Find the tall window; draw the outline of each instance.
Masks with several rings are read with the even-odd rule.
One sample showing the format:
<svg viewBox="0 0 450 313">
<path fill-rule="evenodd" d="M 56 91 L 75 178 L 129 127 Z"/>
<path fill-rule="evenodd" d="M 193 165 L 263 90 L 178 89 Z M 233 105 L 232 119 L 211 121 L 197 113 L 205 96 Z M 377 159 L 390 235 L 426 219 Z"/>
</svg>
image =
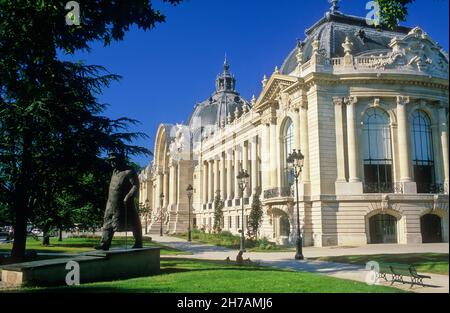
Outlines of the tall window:
<svg viewBox="0 0 450 313">
<path fill-rule="evenodd" d="M 392 175 L 392 157 L 391 138 L 388 114 L 382 110 L 377 108 L 371 108 L 366 111 L 364 118 L 364 125 L 363 129 L 364 135 L 364 192 L 370 193 L 387 192 L 393 192 Z"/>
<path fill-rule="evenodd" d="M 435 181 L 433 149 L 431 126 L 431 122 L 428 116 L 424 111 L 416 110 L 412 117 L 411 129 L 412 143 L 412 157 L 414 173 L 414 177 L 417 185 L 417 192 L 421 193 L 434 192 L 433 188 Z"/>
<path fill-rule="evenodd" d="M 292 169 L 288 167 L 288 164 L 286 164 L 286 159 L 290 153 L 292 153 L 294 145 L 294 127 L 291 119 L 290 118 L 286 121 L 283 134 L 283 138 L 284 158 L 285 163 L 284 174 L 284 186 L 287 187 L 291 185 L 294 181 L 294 177 L 293 174 Z"/>
</svg>

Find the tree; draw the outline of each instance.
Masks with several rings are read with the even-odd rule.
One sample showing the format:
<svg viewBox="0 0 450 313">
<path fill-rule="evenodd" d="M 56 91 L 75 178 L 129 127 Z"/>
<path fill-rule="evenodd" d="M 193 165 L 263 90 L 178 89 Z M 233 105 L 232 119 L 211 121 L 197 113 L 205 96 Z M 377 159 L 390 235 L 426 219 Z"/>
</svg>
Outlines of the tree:
<svg viewBox="0 0 450 313">
<path fill-rule="evenodd" d="M 255 237 L 255 241 L 257 238 L 258 231 L 262 222 L 263 212 L 259 194 L 255 194 L 252 199 L 252 204 L 250 213 L 249 218 L 249 225 L 248 225 L 250 233 Z"/>
<path fill-rule="evenodd" d="M 408 14 L 408 5 L 414 2 L 414 0 L 376 0 L 379 6 L 380 10 L 380 23 L 390 29 L 394 29 L 398 25 L 400 21 L 405 21 Z"/>
<path fill-rule="evenodd" d="M 222 229 L 223 221 L 224 217 L 223 213 L 224 203 L 220 196 L 220 191 L 217 191 L 216 194 L 214 201 L 214 221 L 213 230 L 216 232 L 220 232 Z"/>
<path fill-rule="evenodd" d="M 164 14 L 152 8 L 151 0 L 117 1 L 92 0 L 81 2 L 81 26 L 69 26 L 65 24 L 66 1 L 26 0 L 1 0 L 0 5 L 0 195 L 1 206 L 13 214 L 15 229 L 15 239 L 12 251 L 12 258 L 19 260 L 24 258 L 27 233 L 27 223 L 30 218 L 40 219 L 44 225 L 53 223 L 57 206 L 56 197 L 62 195 L 64 191 L 81 189 L 79 177 L 90 173 L 99 174 L 95 166 L 106 163 L 102 156 L 109 150 L 120 151 L 128 155 L 148 153 L 147 149 L 131 145 L 132 141 L 143 134 L 127 133 L 128 126 L 136 121 L 124 118 L 113 120 L 99 115 L 105 110 L 105 105 L 98 102 L 97 98 L 112 81 L 119 79 L 117 75 L 110 74 L 102 67 L 59 61 L 58 51 L 73 53 L 78 50 L 89 50 L 89 43 L 100 40 L 106 45 L 113 41 L 121 41 L 131 24 L 145 30 L 152 29 L 157 24 L 165 21 Z M 182 0 L 166 0 L 172 4 L 178 4 Z"/>
</svg>

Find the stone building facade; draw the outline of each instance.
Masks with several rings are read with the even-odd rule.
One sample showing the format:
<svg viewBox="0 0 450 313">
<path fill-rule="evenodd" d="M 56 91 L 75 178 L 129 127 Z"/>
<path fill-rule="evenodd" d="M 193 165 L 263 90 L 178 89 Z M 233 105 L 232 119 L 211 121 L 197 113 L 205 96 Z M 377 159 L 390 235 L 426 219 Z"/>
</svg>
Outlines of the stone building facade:
<svg viewBox="0 0 450 313">
<path fill-rule="evenodd" d="M 216 90 L 208 99 L 197 105 L 186 125 L 161 124 L 156 135 L 153 161 L 141 174 L 140 203 L 147 203 L 153 210 L 150 232 L 159 232 L 161 225 L 166 233 L 186 232 L 188 223 L 188 199 L 185 188 L 190 184 L 194 187 L 191 221 L 196 227 L 210 231 L 214 222 L 214 197 L 218 192 L 225 203 L 223 229 L 236 233 L 248 222 L 240 220 L 242 199 L 245 207 L 245 216 L 249 215 L 252 197 L 260 195 L 264 212 L 260 235 L 279 243 L 293 243 L 296 238 L 296 197 L 292 174 L 286 162 L 287 154 L 298 148 L 305 157 L 299 183 L 300 224 L 305 245 L 321 246 L 378 243 L 395 243 L 448 242 L 448 206 L 449 172 L 448 143 L 448 55 L 420 28 L 399 27 L 394 31 L 369 26 L 363 18 L 345 15 L 333 9 L 306 31 L 306 39 L 298 42 L 281 67 L 262 80 L 262 92 L 248 103 L 236 90 L 236 81 L 225 60 L 223 72 L 216 78 Z M 242 168 L 250 173 L 250 182 L 241 199 L 236 176 Z"/>
</svg>

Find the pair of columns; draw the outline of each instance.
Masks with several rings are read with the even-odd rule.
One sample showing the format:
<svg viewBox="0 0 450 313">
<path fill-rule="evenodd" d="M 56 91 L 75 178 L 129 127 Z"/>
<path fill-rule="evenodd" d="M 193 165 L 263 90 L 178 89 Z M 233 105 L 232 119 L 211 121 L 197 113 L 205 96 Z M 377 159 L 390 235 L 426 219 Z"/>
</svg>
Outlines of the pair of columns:
<svg viewBox="0 0 450 313">
<path fill-rule="evenodd" d="M 348 182 L 353 183 L 361 182 L 359 171 L 360 166 L 359 162 L 357 144 L 356 117 L 356 109 L 357 97 L 349 97 L 345 98 L 335 97 L 333 99 L 335 106 L 336 134 L 337 153 L 336 157 L 337 161 L 337 182 L 345 182 L 347 181 L 345 173 L 345 154 L 343 113 L 342 106 L 345 106 L 346 114 L 347 133 L 348 175 Z"/>
<path fill-rule="evenodd" d="M 262 133 L 262 169 L 262 187 L 264 190 L 272 188 L 279 186 L 278 177 L 278 169 L 282 167 L 278 167 L 279 157 L 277 150 L 278 143 L 277 138 L 276 119 L 271 112 L 271 114 L 265 118 L 262 122 L 263 126 Z"/>
<path fill-rule="evenodd" d="M 281 137 L 278 133 L 276 119 L 273 113 L 269 115 L 262 121 L 262 147 L 261 151 L 262 155 L 262 185 L 264 190 L 274 188 L 281 186 L 281 171 L 286 164 L 286 160 L 281 160 L 281 153 L 280 149 L 284 143 L 279 142 Z M 306 99 L 302 99 L 298 105 L 298 109 L 294 110 L 292 119 L 294 130 L 294 149 L 300 149 L 305 158 L 300 178 L 303 183 L 309 183 L 310 181 L 309 143 L 307 107 Z"/>
<path fill-rule="evenodd" d="M 160 195 L 163 193 L 164 197 L 163 204 L 162 202 L 163 207 L 167 207 L 169 201 L 168 197 L 169 185 L 169 175 L 168 171 L 162 171 L 157 174 L 157 180 L 154 197 L 153 196 L 154 200 L 155 207 L 159 208 L 161 206 Z"/>
</svg>

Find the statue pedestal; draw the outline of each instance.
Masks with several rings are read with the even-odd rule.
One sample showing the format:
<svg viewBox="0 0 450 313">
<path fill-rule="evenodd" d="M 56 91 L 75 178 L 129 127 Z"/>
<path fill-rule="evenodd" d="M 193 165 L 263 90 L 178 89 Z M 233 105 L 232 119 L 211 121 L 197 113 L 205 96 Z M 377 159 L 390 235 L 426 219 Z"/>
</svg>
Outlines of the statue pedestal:
<svg viewBox="0 0 450 313">
<path fill-rule="evenodd" d="M 159 273 L 160 269 L 160 248 L 149 247 L 140 249 L 112 249 L 109 251 L 96 251 L 76 254 L 72 257 L 66 257 L 6 265 L 1 267 L 1 277 L 2 283 L 8 286 L 49 286 L 66 285 L 66 276 L 73 270 L 73 266 L 66 269 L 67 262 L 74 261 L 79 264 L 80 283 L 125 279 L 150 275 Z"/>
</svg>

